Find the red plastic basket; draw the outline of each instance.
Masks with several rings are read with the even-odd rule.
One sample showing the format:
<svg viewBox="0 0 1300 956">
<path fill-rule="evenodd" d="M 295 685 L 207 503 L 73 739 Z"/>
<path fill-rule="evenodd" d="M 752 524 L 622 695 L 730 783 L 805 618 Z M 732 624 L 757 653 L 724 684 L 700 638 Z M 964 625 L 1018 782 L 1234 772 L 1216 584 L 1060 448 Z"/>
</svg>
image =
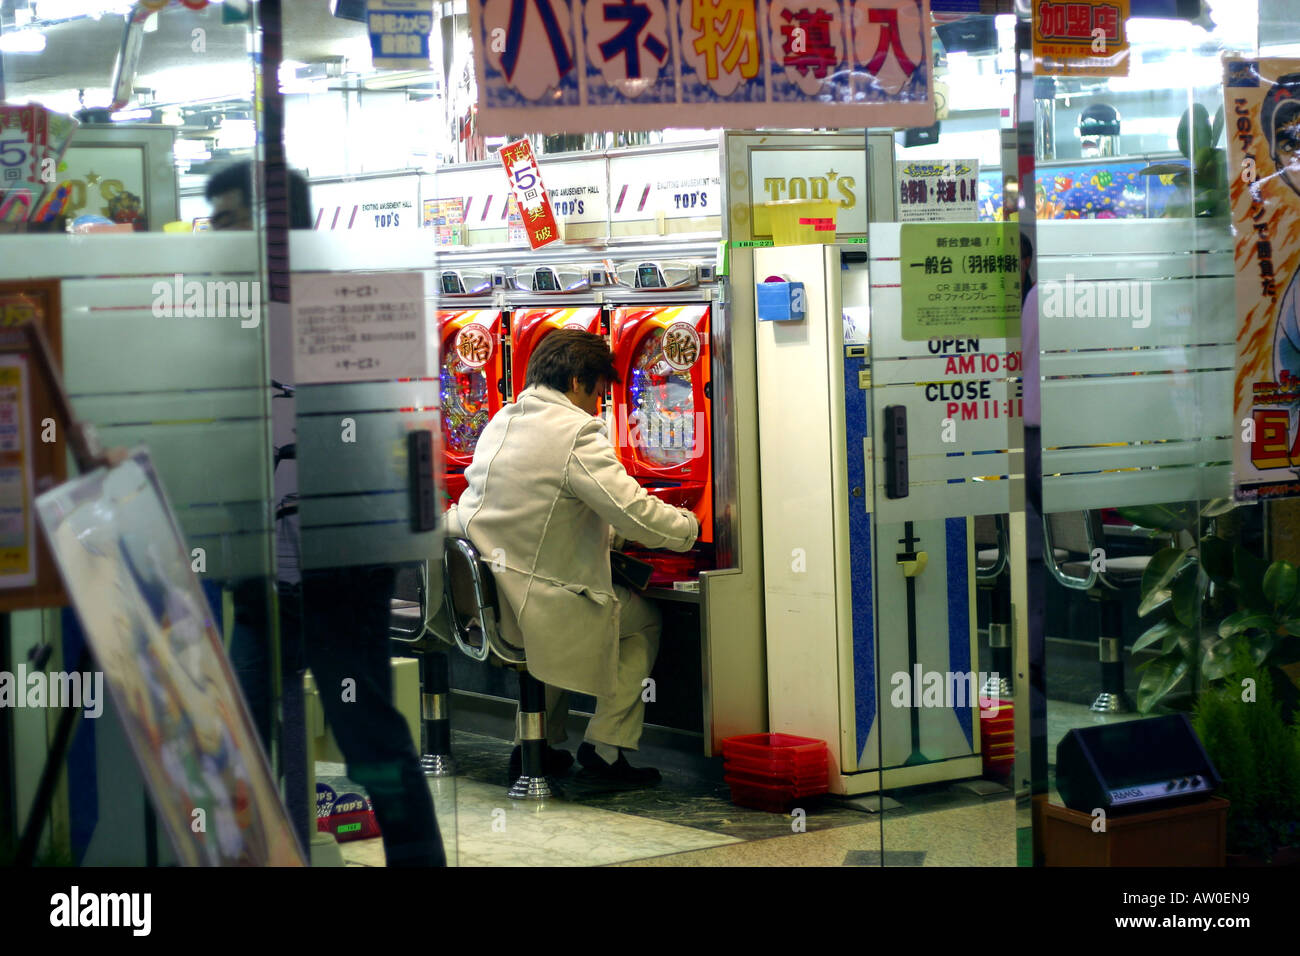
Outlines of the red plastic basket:
<svg viewBox="0 0 1300 956">
<path fill-rule="evenodd" d="M 724 756 L 724 767 L 728 770 L 734 770 L 751 774 L 770 776 L 776 775 L 802 778 L 818 774 L 825 778 L 829 762 L 825 754 L 807 760 L 797 761 L 790 761 L 767 759 L 760 759 L 742 755 L 734 754 Z"/>
<path fill-rule="evenodd" d="M 744 758 L 778 768 L 790 766 L 811 767 L 827 759 L 827 747 L 824 741 L 780 733 L 743 735 L 724 739 L 722 745 L 724 759 Z"/>
<path fill-rule="evenodd" d="M 805 797 L 825 794 L 828 788 L 825 775 L 819 780 L 795 782 L 768 780 L 756 776 L 737 773 L 728 773 L 723 777 L 735 793 L 736 788 L 768 788 L 774 791 L 783 791 L 789 793 L 791 797 Z"/>
<path fill-rule="evenodd" d="M 773 812 L 784 812 L 799 799 L 799 795 L 794 792 L 788 787 L 749 783 L 735 782 L 730 784 L 733 803 L 750 808 Z"/>
</svg>

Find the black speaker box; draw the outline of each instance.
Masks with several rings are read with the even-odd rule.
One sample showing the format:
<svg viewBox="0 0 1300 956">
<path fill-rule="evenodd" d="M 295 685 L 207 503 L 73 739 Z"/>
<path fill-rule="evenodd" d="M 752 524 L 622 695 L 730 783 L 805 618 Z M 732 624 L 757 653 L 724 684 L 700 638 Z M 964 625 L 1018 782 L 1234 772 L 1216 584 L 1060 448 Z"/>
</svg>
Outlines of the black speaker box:
<svg viewBox="0 0 1300 956">
<path fill-rule="evenodd" d="M 1065 806 L 1089 814 L 1100 807 L 1109 813 L 1140 812 L 1208 797 L 1220 786 L 1221 780 L 1185 714 L 1122 721 L 1069 731 L 1056 748 L 1056 785 Z"/>
</svg>

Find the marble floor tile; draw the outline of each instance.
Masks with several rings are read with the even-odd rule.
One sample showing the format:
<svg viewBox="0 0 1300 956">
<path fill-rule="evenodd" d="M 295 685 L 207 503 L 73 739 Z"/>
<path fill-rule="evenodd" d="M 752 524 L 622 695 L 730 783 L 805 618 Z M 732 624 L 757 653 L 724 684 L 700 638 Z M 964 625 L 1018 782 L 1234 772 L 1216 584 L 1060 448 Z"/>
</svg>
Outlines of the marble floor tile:
<svg viewBox="0 0 1300 956">
<path fill-rule="evenodd" d="M 552 801 L 540 806 L 508 800 L 500 785 L 461 780 L 457 789 L 458 841 L 461 866 L 575 866 L 600 865 L 737 842 L 736 838 L 646 817 L 600 809 L 566 801 Z"/>
<path fill-rule="evenodd" d="M 621 863 L 622 866 L 844 866 L 879 865 L 883 839 L 885 865 L 964 866 L 1016 866 L 1016 839 L 1013 801 L 1002 801 L 895 818 L 880 819 L 859 825 L 798 834 Z"/>
</svg>

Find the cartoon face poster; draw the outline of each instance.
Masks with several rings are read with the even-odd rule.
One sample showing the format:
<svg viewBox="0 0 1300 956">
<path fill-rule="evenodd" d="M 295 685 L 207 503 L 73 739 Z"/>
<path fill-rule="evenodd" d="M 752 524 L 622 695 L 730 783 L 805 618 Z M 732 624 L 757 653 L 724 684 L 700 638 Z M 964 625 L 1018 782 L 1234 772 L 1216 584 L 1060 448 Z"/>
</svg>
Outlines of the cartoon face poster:
<svg viewBox="0 0 1300 956">
<path fill-rule="evenodd" d="M 1225 59 L 1225 123 L 1230 153 L 1232 220 L 1234 232 L 1237 319 L 1234 394 L 1234 490 L 1237 500 L 1251 501 L 1300 495 L 1300 280 L 1300 106 L 1300 59 Z"/>
<path fill-rule="evenodd" d="M 101 670 L 157 814 L 182 865 L 303 865 L 297 841 L 216 629 L 213 614 L 191 566 L 191 556 L 146 450 L 137 450 L 123 464 L 69 481 L 36 499 L 38 514 L 99 670 Z"/>
</svg>

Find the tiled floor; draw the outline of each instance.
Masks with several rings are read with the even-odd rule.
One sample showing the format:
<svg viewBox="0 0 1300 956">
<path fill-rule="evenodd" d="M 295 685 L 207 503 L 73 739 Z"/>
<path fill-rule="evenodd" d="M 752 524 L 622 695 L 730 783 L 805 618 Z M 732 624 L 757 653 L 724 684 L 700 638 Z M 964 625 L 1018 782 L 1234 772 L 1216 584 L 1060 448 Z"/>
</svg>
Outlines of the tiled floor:
<svg viewBox="0 0 1300 956">
<path fill-rule="evenodd" d="M 430 781 L 450 864 L 470 866 L 575 866 L 604 865 L 725 866 L 773 865 L 880 866 L 883 831 L 885 865 L 1016 865 L 1015 807 L 1008 792 L 982 798 L 950 784 L 895 793 L 902 806 L 881 816 L 846 806 L 831 797 L 806 800 L 801 818 L 746 809 L 733 805 L 718 762 L 701 759 L 683 770 L 646 753 L 639 762 L 652 762 L 663 768 L 664 782 L 656 788 L 630 791 L 610 790 L 572 773 L 558 779 L 564 798 L 536 806 L 506 799 L 504 771 L 510 745 L 501 739 L 456 731 L 454 745 L 458 776 Z M 380 840 L 343 843 L 343 855 L 348 865 L 383 866 L 383 852 Z M 318 764 L 318 775 L 335 786 L 344 785 L 341 765 Z"/>
</svg>

